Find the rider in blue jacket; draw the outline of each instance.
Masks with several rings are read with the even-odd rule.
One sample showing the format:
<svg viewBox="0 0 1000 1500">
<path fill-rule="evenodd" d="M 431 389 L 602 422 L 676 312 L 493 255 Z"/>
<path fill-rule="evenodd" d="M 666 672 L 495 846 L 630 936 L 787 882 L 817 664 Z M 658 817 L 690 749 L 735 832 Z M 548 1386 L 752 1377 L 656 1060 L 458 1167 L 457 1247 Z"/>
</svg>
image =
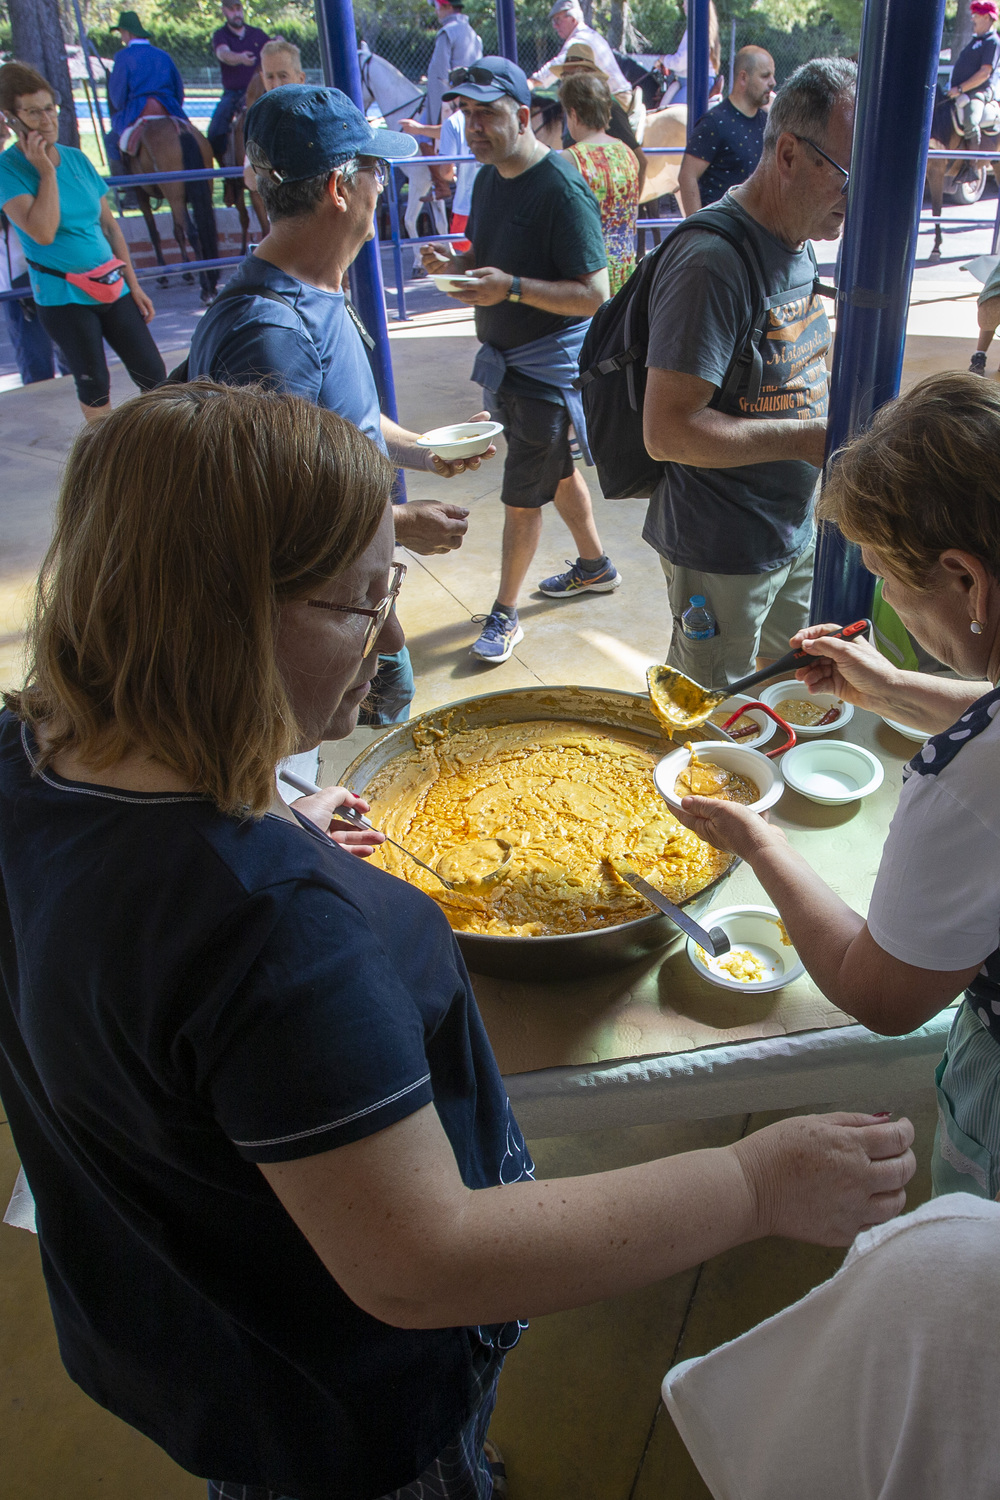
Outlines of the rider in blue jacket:
<svg viewBox="0 0 1000 1500">
<path fill-rule="evenodd" d="M 121 171 L 120 138 L 123 132 L 145 113 L 150 98 L 156 100 L 167 115 L 187 120 L 183 107 L 184 87 L 177 67 L 167 52 L 153 45 L 135 11 L 123 11 L 112 30 L 120 30 L 123 46 L 116 55 L 109 83 L 109 97 L 112 110 L 112 130 L 106 137 L 110 165 L 113 170 Z"/>
</svg>

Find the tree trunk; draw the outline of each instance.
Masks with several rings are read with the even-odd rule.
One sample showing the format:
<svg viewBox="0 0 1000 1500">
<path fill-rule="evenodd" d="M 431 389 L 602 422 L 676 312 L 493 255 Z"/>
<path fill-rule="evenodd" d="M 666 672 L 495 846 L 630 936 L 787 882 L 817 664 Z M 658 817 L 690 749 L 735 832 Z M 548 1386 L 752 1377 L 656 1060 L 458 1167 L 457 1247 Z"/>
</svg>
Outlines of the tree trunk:
<svg viewBox="0 0 1000 1500">
<path fill-rule="evenodd" d="M 78 147 L 80 142 L 71 83 L 67 61 L 58 0 L 8 0 L 8 10 L 11 22 L 13 58 L 35 68 L 49 81 L 60 107 L 59 141 L 63 144 Z"/>
<path fill-rule="evenodd" d="M 958 0 L 957 11 L 952 47 L 952 63 L 956 61 L 960 53 L 972 38 L 973 32 L 970 5 L 970 0 Z"/>
<path fill-rule="evenodd" d="M 636 27 L 631 14 L 631 0 L 611 0 L 611 10 L 608 37 L 611 46 L 618 51 L 631 52 L 643 50 L 645 39 Z"/>
</svg>

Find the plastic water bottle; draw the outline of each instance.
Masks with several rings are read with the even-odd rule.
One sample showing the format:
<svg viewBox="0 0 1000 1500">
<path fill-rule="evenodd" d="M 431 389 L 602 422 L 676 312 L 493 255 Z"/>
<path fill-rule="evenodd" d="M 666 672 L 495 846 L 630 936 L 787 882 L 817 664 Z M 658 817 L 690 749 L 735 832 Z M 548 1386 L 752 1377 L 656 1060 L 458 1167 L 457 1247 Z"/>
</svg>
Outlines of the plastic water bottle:
<svg viewBox="0 0 1000 1500">
<path fill-rule="evenodd" d="M 718 629 L 715 617 L 707 607 L 705 596 L 697 595 L 690 597 L 689 606 L 681 616 L 681 627 L 686 638 L 693 640 L 702 640 L 714 637 Z"/>
</svg>

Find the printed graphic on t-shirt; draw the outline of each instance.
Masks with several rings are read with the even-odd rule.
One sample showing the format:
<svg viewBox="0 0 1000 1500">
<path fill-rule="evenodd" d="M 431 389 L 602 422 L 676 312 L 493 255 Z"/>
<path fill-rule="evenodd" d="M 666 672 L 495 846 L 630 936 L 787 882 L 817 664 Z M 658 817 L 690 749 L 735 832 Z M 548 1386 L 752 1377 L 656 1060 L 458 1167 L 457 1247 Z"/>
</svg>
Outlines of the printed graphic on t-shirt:
<svg viewBox="0 0 1000 1500">
<path fill-rule="evenodd" d="M 822 300 L 810 290 L 770 310 L 763 351 L 764 365 L 760 395 L 752 404 L 740 398 L 740 415 L 767 417 L 789 417 L 801 420 L 826 417 L 828 407 L 828 382 L 825 356 L 830 345 L 830 327 Z"/>
</svg>

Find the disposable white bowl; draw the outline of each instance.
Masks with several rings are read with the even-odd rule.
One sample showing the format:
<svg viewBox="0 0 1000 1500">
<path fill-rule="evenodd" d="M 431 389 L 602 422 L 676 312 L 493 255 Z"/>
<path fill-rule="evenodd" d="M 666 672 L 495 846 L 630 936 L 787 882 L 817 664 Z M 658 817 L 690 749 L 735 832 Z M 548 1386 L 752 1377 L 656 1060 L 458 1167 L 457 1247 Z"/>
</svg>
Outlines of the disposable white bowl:
<svg viewBox="0 0 1000 1500">
<path fill-rule="evenodd" d="M 745 905 L 719 909 L 703 914 L 698 920 L 707 929 L 720 926 L 729 938 L 731 945 L 730 953 L 715 959 L 707 954 L 694 939 L 688 939 L 686 950 L 688 958 L 697 972 L 714 984 L 729 990 L 741 992 L 764 992 L 776 990 L 796 979 L 804 972 L 804 967 L 795 950 L 784 937 L 778 912 L 772 907 Z M 749 951 L 766 969 L 766 977 L 758 982 L 733 978 L 720 967 L 733 951 L 742 952 Z"/>
<path fill-rule="evenodd" d="M 503 431 L 503 425 L 492 420 L 457 424 L 432 430 L 421 435 L 417 440 L 417 445 L 429 449 L 438 456 L 447 460 L 479 456 L 485 452 L 495 437 Z"/>
<path fill-rule="evenodd" d="M 738 742 L 742 748 L 757 748 L 773 737 L 778 727 L 776 723 L 766 714 L 760 708 L 747 710 L 747 715 L 759 726 L 760 732 L 756 737 L 742 739 Z M 724 722 L 725 718 L 750 703 L 762 701 L 745 694 L 736 694 L 725 700 L 713 714 L 712 727 L 717 727 L 713 721 L 717 718 Z"/>
<path fill-rule="evenodd" d="M 828 709 L 839 704 L 838 716 L 831 723 L 820 726 L 799 724 L 788 720 L 799 739 L 815 738 L 830 734 L 846 725 L 854 715 L 854 707 L 833 694 L 822 693 L 812 694 L 804 683 L 796 679 L 791 679 L 772 684 L 761 691 L 759 699 L 778 712 L 778 703 L 788 698 L 803 699 Z"/>
<path fill-rule="evenodd" d="M 793 748 L 783 756 L 782 773 L 788 785 L 811 800 L 824 805 L 843 805 L 860 799 L 877 790 L 884 778 L 884 769 L 878 758 L 864 747 L 845 741 L 816 741 Z"/>
<path fill-rule="evenodd" d="M 432 278 L 438 291 L 448 294 L 459 289 L 467 289 L 476 285 L 479 279 L 465 274 L 454 273 L 450 275 L 433 275 Z"/>
<path fill-rule="evenodd" d="M 716 765 L 727 771 L 743 776 L 758 787 L 760 794 L 758 800 L 748 805 L 750 810 L 761 812 L 773 806 L 780 798 L 784 789 L 781 773 L 770 759 L 756 750 L 720 741 L 698 741 L 696 747 L 698 759 L 703 763 Z M 689 764 L 692 752 L 685 747 L 670 753 L 659 762 L 654 770 L 654 785 L 661 796 L 675 811 L 681 808 L 681 799 L 674 790 L 677 778 Z"/>
<path fill-rule="evenodd" d="M 922 743 L 932 736 L 933 730 L 924 730 L 890 719 L 883 715 L 882 718 L 884 723 L 906 738 L 915 742 Z"/>
</svg>

